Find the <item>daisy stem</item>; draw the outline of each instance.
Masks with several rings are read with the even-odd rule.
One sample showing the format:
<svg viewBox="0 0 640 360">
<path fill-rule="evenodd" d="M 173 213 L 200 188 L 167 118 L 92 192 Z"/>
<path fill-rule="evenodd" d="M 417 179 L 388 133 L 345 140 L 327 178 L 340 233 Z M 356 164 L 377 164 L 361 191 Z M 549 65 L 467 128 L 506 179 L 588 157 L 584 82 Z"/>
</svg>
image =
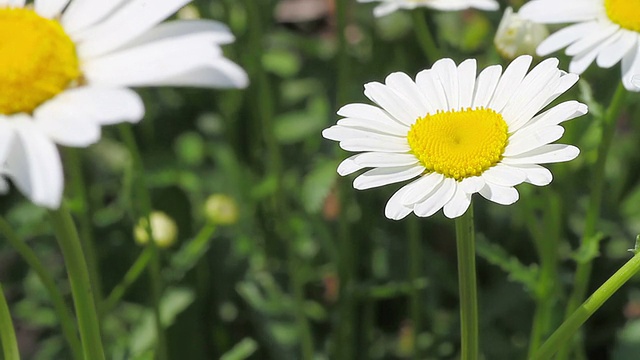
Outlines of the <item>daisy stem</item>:
<svg viewBox="0 0 640 360">
<path fill-rule="evenodd" d="M 417 338 L 421 329 L 421 324 L 420 320 L 421 316 L 421 308 L 425 305 L 421 303 L 421 298 L 420 294 L 421 290 L 417 285 L 421 276 L 421 262 L 420 225 L 418 220 L 414 218 L 410 218 L 407 222 L 409 241 L 409 263 L 411 282 L 412 284 L 410 296 L 410 303 L 411 321 L 413 329 L 413 359 L 422 359 L 417 342 Z"/>
<path fill-rule="evenodd" d="M 139 214 L 146 219 L 145 223 L 145 227 L 149 240 L 147 247 L 150 249 L 150 259 L 149 274 L 151 282 L 152 306 L 157 339 L 156 359 L 165 360 L 168 358 L 168 351 L 166 337 L 161 319 L 160 310 L 160 302 L 162 290 L 162 281 L 160 271 L 161 267 L 158 248 L 155 242 L 151 228 L 150 214 L 152 206 L 149 192 L 144 180 L 144 169 L 141 154 L 137 145 L 133 131 L 130 124 L 121 124 L 119 127 L 120 134 L 131 155 L 135 190 L 139 200 L 136 215 Z M 134 215 L 134 219 L 139 218 Z"/>
<path fill-rule="evenodd" d="M 416 35 L 418 39 L 418 43 L 424 53 L 425 57 L 432 63 L 441 58 L 440 51 L 428 26 L 423 11 L 416 10 L 411 11 L 413 18 L 413 25 Z"/>
<path fill-rule="evenodd" d="M 66 171 L 70 176 L 70 186 L 76 199 L 76 204 L 79 204 L 75 211 L 79 224 L 80 237 L 88 266 L 90 279 L 94 290 L 94 297 L 96 301 L 96 307 L 100 307 L 103 297 L 99 268 L 94 244 L 91 220 L 91 212 L 88 201 L 86 185 L 84 179 L 82 168 L 82 162 L 78 149 L 72 148 L 65 148 Z"/>
<path fill-rule="evenodd" d="M 547 340 L 542 346 L 529 360 L 543 360 L 550 359 L 559 349 L 567 344 L 580 328 L 603 304 L 607 300 L 625 283 L 640 270 L 640 253 L 636 250 L 635 255 L 601 286 L 568 317 L 563 323 Z"/>
<path fill-rule="evenodd" d="M 20 356 L 16 337 L 10 312 L 1 284 L 0 285 L 0 340 L 2 345 L 4 360 L 19 360 Z"/>
<path fill-rule="evenodd" d="M 25 261 L 36 274 L 49 294 L 53 307 L 61 326 L 62 332 L 67 341 L 74 360 L 81 360 L 83 357 L 82 348 L 79 340 L 77 336 L 77 330 L 73 316 L 66 304 L 64 298 L 49 271 L 42 263 L 37 256 L 26 243 L 15 234 L 10 225 L 6 220 L 0 217 L 0 232 L 4 237 Z"/>
<path fill-rule="evenodd" d="M 77 230 L 67 206 L 63 202 L 58 210 L 49 210 L 49 215 L 53 229 L 61 249 L 70 282 L 80 333 L 81 340 L 85 359 L 105 360 L 98 318 L 95 305 L 92 286 L 89 278 L 87 265 Z"/>
<path fill-rule="evenodd" d="M 574 282 L 574 287 L 567 304 L 565 315 L 566 320 L 576 310 L 585 297 L 589 283 L 592 267 L 592 261 L 597 253 L 600 239 L 596 232 L 597 223 L 599 219 L 605 179 L 605 168 L 609 152 L 615 132 L 616 122 L 624 104 L 627 92 L 621 82 L 615 92 L 603 120 L 602 138 L 597 151 L 597 159 L 594 166 L 593 177 L 590 194 L 590 200 L 587 211 L 585 225 L 580 246 L 579 253 L 586 253 L 594 255 L 578 261 Z M 569 342 L 564 344 L 564 348 L 560 351 L 558 359 L 568 359 L 573 343 Z"/>
<path fill-rule="evenodd" d="M 475 255 L 475 234 L 474 225 L 473 204 L 471 204 L 465 214 L 455 219 L 456 231 L 459 287 L 461 327 L 461 359 L 466 360 L 477 360 L 479 347 L 478 340 L 478 318 Z"/>
<path fill-rule="evenodd" d="M 116 286 L 113 289 L 103 303 L 99 313 L 104 316 L 114 309 L 126 292 L 127 289 L 137 280 L 147 267 L 150 262 L 152 255 L 152 250 L 150 246 L 146 246 L 134 263 L 124 276 L 120 283 Z"/>
</svg>

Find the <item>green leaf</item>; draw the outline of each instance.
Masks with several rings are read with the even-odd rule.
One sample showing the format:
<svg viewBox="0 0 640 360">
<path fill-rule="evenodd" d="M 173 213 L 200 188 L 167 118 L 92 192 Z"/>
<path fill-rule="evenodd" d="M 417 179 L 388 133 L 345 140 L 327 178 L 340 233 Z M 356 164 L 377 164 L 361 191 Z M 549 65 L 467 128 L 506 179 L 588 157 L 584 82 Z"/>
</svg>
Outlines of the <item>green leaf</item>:
<svg viewBox="0 0 640 360">
<path fill-rule="evenodd" d="M 291 144 L 302 141 L 310 137 L 320 137 L 321 130 L 325 128 L 329 112 L 329 104 L 325 97 L 318 96 L 310 100 L 305 110 L 286 113 L 279 116 L 275 119 L 274 130 L 275 135 L 278 141 L 283 144 Z"/>
<path fill-rule="evenodd" d="M 223 355 L 219 360 L 243 360 L 248 358 L 258 349 L 258 345 L 256 341 L 251 338 L 245 338 L 238 343 L 230 350 Z"/>
<path fill-rule="evenodd" d="M 307 212 L 315 214 L 320 212 L 323 206 L 325 200 L 333 187 L 338 176 L 336 170 L 339 161 L 333 160 L 321 160 L 316 165 L 312 171 L 306 175 L 303 181 L 301 194 L 303 204 Z"/>
<path fill-rule="evenodd" d="M 492 264 L 499 267 L 508 274 L 510 280 L 518 282 L 524 285 L 530 292 L 535 292 L 537 284 L 538 274 L 538 268 L 534 266 L 526 266 L 520 262 L 517 258 L 509 255 L 503 248 L 496 244 L 492 243 L 481 237 L 477 237 L 476 242 L 476 250 L 477 254 Z"/>
</svg>

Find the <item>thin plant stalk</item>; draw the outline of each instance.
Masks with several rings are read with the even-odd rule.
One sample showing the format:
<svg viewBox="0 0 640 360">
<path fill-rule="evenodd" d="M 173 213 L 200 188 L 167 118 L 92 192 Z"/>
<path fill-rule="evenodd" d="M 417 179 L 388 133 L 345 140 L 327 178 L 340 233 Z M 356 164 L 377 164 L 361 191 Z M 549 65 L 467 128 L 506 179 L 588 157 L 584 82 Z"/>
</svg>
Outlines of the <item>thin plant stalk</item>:
<svg viewBox="0 0 640 360">
<path fill-rule="evenodd" d="M 605 168 L 616 127 L 616 123 L 625 101 L 627 91 L 620 82 L 615 92 L 603 120 L 602 138 L 597 151 L 597 159 L 593 169 L 593 180 L 590 192 L 590 197 L 580 249 L 586 251 L 597 251 L 600 239 L 596 232 L 598 220 L 599 220 L 605 180 Z M 585 297 L 591 275 L 593 256 L 578 261 L 575 277 L 573 290 L 568 301 L 565 314 L 565 320 L 576 310 Z M 570 352 L 574 344 L 573 342 L 567 342 L 559 352 L 558 359 L 565 360 L 569 358 Z"/>
<path fill-rule="evenodd" d="M 410 296 L 410 308 L 411 322 L 413 330 L 413 346 L 412 359 L 422 359 L 417 342 L 417 338 L 421 329 L 421 309 L 424 305 L 422 303 L 420 294 L 421 290 L 417 285 L 421 276 L 421 259 L 420 232 L 420 228 L 418 220 L 414 218 L 409 218 L 407 223 L 409 242 L 408 251 L 409 249 L 409 271 L 412 285 Z"/>
<path fill-rule="evenodd" d="M 417 10 L 411 11 L 413 19 L 413 27 L 418 40 L 418 44 L 422 50 L 427 60 L 428 60 L 432 63 L 441 58 L 440 51 L 428 26 L 424 15 L 425 12 Z"/>
<path fill-rule="evenodd" d="M 583 324 L 624 284 L 640 270 L 640 252 L 636 250 L 635 255 L 626 263 L 585 301 L 580 305 L 546 341 L 540 348 L 530 359 L 533 360 L 544 360 L 549 359 L 574 336 Z"/>
<path fill-rule="evenodd" d="M 148 244 L 150 260 L 149 273 L 151 285 L 153 315 L 157 338 L 156 348 L 157 350 L 156 355 L 159 360 L 164 360 L 168 359 L 168 350 L 166 336 L 162 322 L 160 312 L 160 301 L 162 290 L 162 281 L 160 271 L 161 267 L 158 248 L 155 241 L 151 227 L 150 215 L 151 211 L 151 201 L 149 192 L 144 179 L 144 169 L 142 159 L 132 128 L 130 124 L 121 124 L 119 127 L 121 137 L 129 151 L 132 161 L 132 170 L 135 178 L 133 182 L 135 192 L 139 200 L 138 204 L 139 208 L 138 212 L 134 215 L 134 219 L 140 217 L 145 219 L 144 224 L 149 240 Z"/>
<path fill-rule="evenodd" d="M 471 204 L 465 214 L 455 219 L 459 286 L 461 329 L 461 359 L 468 360 L 477 360 L 479 348 L 478 337 L 478 313 L 475 256 L 475 237 L 473 208 Z"/>
<path fill-rule="evenodd" d="M 77 329 L 73 315 L 67 306 L 63 296 L 50 273 L 45 267 L 31 248 L 22 241 L 13 230 L 10 225 L 4 218 L 0 217 L 0 232 L 17 253 L 21 256 L 28 265 L 36 274 L 42 283 L 49 295 L 55 312 L 60 323 L 63 335 L 68 343 L 73 359 L 80 360 L 83 358 L 82 346 L 77 335 Z"/>
<path fill-rule="evenodd" d="M 250 25 L 248 34 L 250 46 L 256 53 L 252 56 L 253 60 L 247 67 L 253 80 L 253 86 L 256 100 L 254 117 L 259 120 L 258 124 L 264 139 L 267 166 L 266 170 L 268 176 L 275 180 L 276 188 L 269 204 L 271 214 L 281 220 L 282 225 L 275 228 L 276 237 L 286 242 L 288 260 L 288 273 L 291 290 L 293 294 L 297 327 L 299 332 L 302 359 L 307 360 L 313 359 L 314 353 L 314 344 L 309 323 L 304 310 L 304 281 L 298 268 L 299 260 L 295 250 L 295 238 L 291 236 L 286 228 L 288 213 L 282 185 L 283 163 L 281 150 L 274 129 L 274 100 L 271 82 L 269 76 L 259 60 L 264 48 L 264 28 L 262 18 L 264 11 L 262 2 L 251 0 L 245 0 Z"/>
<path fill-rule="evenodd" d="M 69 185 L 79 207 L 74 210 L 79 223 L 78 229 L 89 271 L 90 278 L 94 291 L 94 298 L 96 301 L 96 306 L 100 308 L 103 298 L 102 285 L 96 253 L 91 220 L 91 211 L 88 199 L 86 186 L 83 174 L 81 157 L 78 149 L 72 148 L 65 148 L 65 169 L 70 178 Z"/>
<path fill-rule="evenodd" d="M 111 291 L 103 303 L 100 309 L 100 314 L 104 316 L 113 310 L 120 301 L 128 289 L 140 276 L 145 270 L 150 262 L 153 253 L 150 246 L 146 246 L 134 263 L 126 273 L 121 281 Z"/>
<path fill-rule="evenodd" d="M 4 360 L 19 360 L 20 358 L 19 349 L 11 315 L 9 309 L 1 284 L 0 285 L 0 341 L 2 345 Z"/>
<path fill-rule="evenodd" d="M 51 223 L 61 249 L 71 286 L 83 351 L 84 359 L 101 360 L 105 359 L 98 317 L 93 296 L 94 292 L 89 278 L 87 266 L 78 233 L 70 213 L 63 202 L 58 210 L 48 210 Z"/>
<path fill-rule="evenodd" d="M 335 344 L 334 356 L 344 359 L 351 359 L 356 357 L 355 344 L 356 303 L 356 297 L 353 290 L 356 279 L 355 275 L 358 264 L 357 248 L 358 244 L 357 240 L 351 236 L 351 229 L 348 216 L 338 216 L 338 230 L 335 244 L 339 251 L 338 262 L 339 290 L 340 294 L 338 308 L 339 315 L 336 322 L 337 331 L 334 332 L 333 344 Z M 348 5 L 349 1 L 345 0 L 339 0 L 335 2 L 336 25 L 336 31 L 338 43 L 338 49 L 336 59 L 336 104 L 342 106 L 348 101 L 347 96 L 352 70 L 352 63 L 349 56 L 349 45 L 346 37 Z M 345 211 L 349 202 L 349 197 L 351 193 L 351 185 L 344 181 L 339 183 L 336 190 L 340 211 Z"/>
</svg>

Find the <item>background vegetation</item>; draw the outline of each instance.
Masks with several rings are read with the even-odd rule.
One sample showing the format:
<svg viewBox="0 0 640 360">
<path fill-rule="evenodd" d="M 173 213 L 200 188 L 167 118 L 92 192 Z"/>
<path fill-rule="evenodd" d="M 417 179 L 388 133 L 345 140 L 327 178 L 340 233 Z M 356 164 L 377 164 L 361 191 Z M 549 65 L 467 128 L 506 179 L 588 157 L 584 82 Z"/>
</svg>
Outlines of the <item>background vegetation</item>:
<svg viewBox="0 0 640 360">
<path fill-rule="evenodd" d="M 170 359 L 300 359 L 312 349 L 316 359 L 456 359 L 459 346 L 459 328 L 454 227 L 441 213 L 426 219 L 387 220 L 382 209 L 397 186 L 365 191 L 352 190 L 350 178 L 339 178 L 334 170 L 346 154 L 319 133 L 337 120 L 336 109 L 349 102 L 368 102 L 362 93 L 364 82 L 382 81 L 389 72 L 404 71 L 412 76 L 431 65 L 421 50 L 412 21 L 416 15 L 425 20 L 445 55 L 457 61 L 476 57 L 480 68 L 496 63 L 508 63 L 497 55 L 492 42 L 502 12 L 467 11 L 451 13 L 401 11 L 375 20 L 371 6 L 350 1 L 308 0 L 196 0 L 181 16 L 199 15 L 228 24 L 238 40 L 224 50 L 248 71 L 251 81 L 249 89 L 217 91 L 169 88 L 142 90 L 148 114 L 135 130 L 146 172 L 137 174 L 118 127 L 106 128 L 102 141 L 85 151 L 65 151 L 65 168 L 82 171 L 86 184 L 67 182 L 67 198 L 85 238 L 92 239 L 101 297 L 105 300 L 145 250 L 132 239 L 138 197 L 132 185 L 136 176 L 143 176 L 151 192 L 153 208 L 165 212 L 178 223 L 178 240 L 172 247 L 161 249 L 161 308 Z M 568 123 L 563 143 L 575 144 L 583 151 L 577 160 L 553 167 L 554 183 L 544 188 L 520 185 L 521 201 L 507 208 L 476 197 L 481 350 L 486 359 L 525 359 L 534 327 L 545 338 L 561 321 L 576 262 L 596 256 L 590 291 L 596 288 L 632 255 L 627 252 L 640 230 L 640 112 L 637 94 L 629 95 L 606 170 L 606 189 L 599 228 L 602 238 L 598 248 L 576 250 L 584 222 L 590 177 L 601 125 L 596 119 L 604 110 L 619 79 L 619 67 L 606 71 L 592 67 L 563 99 L 576 98 L 589 105 L 591 114 Z M 0 276 L 17 328 L 21 352 L 26 359 L 65 359 L 70 357 L 50 300 L 41 282 L 7 241 L 0 241 Z M 100 306 L 108 359 L 148 359 L 154 343 L 151 303 L 152 281 L 145 272 L 125 290 L 122 301 Z M 584 327 L 586 350 L 575 358 L 592 359 L 633 359 L 640 349 L 640 278 L 624 286 Z M 44 211 L 27 202 L 14 190 L 0 204 L 5 220 L 45 263 L 61 289 L 69 296 L 62 260 Z M 234 224 L 213 226 L 203 211 L 206 198 L 215 193 L 232 197 L 240 212 Z M 80 199 L 84 188 L 89 202 L 85 207 Z M 562 67 L 566 69 L 569 61 L 561 56 Z M 535 310 L 546 307 L 544 318 Z"/>
</svg>

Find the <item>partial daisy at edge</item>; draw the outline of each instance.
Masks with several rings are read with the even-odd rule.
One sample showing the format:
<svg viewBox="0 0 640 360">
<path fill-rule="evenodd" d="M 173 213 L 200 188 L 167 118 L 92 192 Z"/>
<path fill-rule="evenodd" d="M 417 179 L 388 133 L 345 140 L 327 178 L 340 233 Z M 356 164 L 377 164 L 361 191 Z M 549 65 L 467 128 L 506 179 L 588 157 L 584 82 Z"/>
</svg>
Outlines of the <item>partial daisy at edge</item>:
<svg viewBox="0 0 640 360">
<path fill-rule="evenodd" d="M 242 68 L 224 56 L 221 45 L 232 43 L 235 38 L 224 24 L 210 20 L 174 20 L 162 23 L 192 0 L 35 0 L 32 4 L 22 0 L 0 0 L 0 70 L 0 159 L 4 164 L 2 174 L 10 178 L 19 190 L 35 204 L 50 208 L 59 208 L 64 186 L 63 168 L 56 144 L 73 147 L 86 147 L 98 141 L 101 135 L 101 126 L 124 122 L 139 122 L 146 111 L 140 97 L 130 87 L 167 86 L 181 86 L 211 88 L 242 88 L 248 85 L 247 75 Z M 2 178 L 0 190 L 6 192 L 9 186 Z"/>
<path fill-rule="evenodd" d="M 517 13 L 523 18 L 542 24 L 568 24 L 545 39 L 537 49 L 537 55 L 546 56 L 565 47 L 565 53 L 572 58 L 569 67 L 569 71 L 580 75 L 594 62 L 601 68 L 609 69 L 621 61 L 622 81 L 626 89 L 630 91 L 640 91 L 632 82 L 633 76 L 640 73 L 640 2 L 627 0 L 533 0 L 524 4 Z"/>
<path fill-rule="evenodd" d="M 420 7 L 424 7 L 442 11 L 457 11 L 472 8 L 489 11 L 494 11 L 499 9 L 499 3 L 495 0 L 357 0 L 361 3 L 376 2 L 380 2 L 380 4 L 374 8 L 374 15 L 377 17 L 385 16 L 394 12 L 400 9 L 412 10 Z"/>
<path fill-rule="evenodd" d="M 456 218 L 465 213 L 475 192 L 495 203 L 509 205 L 519 200 L 519 192 L 513 187 L 525 182 L 538 186 L 550 185 L 553 177 L 548 169 L 540 165 L 569 161 L 578 156 L 579 150 L 576 146 L 552 143 L 562 137 L 564 130 L 560 123 L 587 114 L 587 106 L 571 99 L 541 111 L 577 82 L 579 76 L 559 70 L 557 58 L 546 59 L 529 71 L 533 58 L 527 55 L 516 58 L 503 72 L 500 65 L 488 66 L 476 76 L 477 66 L 473 58 L 456 65 L 452 59 L 440 59 L 429 69 L 419 72 L 414 80 L 402 72 L 391 73 L 383 83 L 373 82 L 365 84 L 364 94 L 376 105 L 357 103 L 345 105 L 337 112 L 342 118 L 321 133 L 325 138 L 339 142 L 340 148 L 357 154 L 347 158 L 337 167 L 338 174 L 345 176 L 372 167 L 354 179 L 353 187 L 362 190 L 413 180 L 400 188 L 387 202 L 385 214 L 388 218 L 399 220 L 413 212 L 420 217 L 428 217 L 443 209 L 445 217 Z"/>
</svg>

